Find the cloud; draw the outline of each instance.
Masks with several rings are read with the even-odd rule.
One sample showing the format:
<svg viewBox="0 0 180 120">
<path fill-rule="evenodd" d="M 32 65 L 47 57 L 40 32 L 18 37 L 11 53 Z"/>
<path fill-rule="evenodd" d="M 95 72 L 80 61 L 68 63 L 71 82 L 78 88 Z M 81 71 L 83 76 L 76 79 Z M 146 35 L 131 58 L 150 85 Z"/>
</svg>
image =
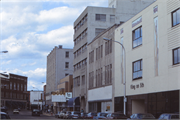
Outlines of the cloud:
<svg viewBox="0 0 180 120">
<path fill-rule="evenodd" d="M 6 65 L 11 63 L 11 60 L 7 60 L 9 61 L 4 61 L 2 62 L 1 60 L 1 65 Z"/>
</svg>

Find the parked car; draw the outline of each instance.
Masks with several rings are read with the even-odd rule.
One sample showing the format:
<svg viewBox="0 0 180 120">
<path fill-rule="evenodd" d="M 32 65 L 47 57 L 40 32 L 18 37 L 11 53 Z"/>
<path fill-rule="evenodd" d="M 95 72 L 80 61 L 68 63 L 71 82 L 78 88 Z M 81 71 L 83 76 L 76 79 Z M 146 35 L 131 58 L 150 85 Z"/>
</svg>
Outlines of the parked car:
<svg viewBox="0 0 180 120">
<path fill-rule="evenodd" d="M 80 118 L 78 119 L 87 119 L 87 115 L 88 113 L 81 112 Z"/>
<path fill-rule="evenodd" d="M 95 112 L 90 112 L 89 114 L 88 112 L 86 119 L 93 119 L 94 116 L 97 116 L 97 113 Z"/>
<path fill-rule="evenodd" d="M 18 110 L 21 111 L 21 108 L 19 106 Z"/>
<path fill-rule="evenodd" d="M 38 109 L 33 109 L 32 114 L 33 117 L 35 115 L 40 116 L 40 110 Z"/>
<path fill-rule="evenodd" d="M 155 119 L 155 118 L 152 114 L 148 113 L 138 113 L 136 114 L 132 114 L 130 117 L 130 119 Z"/>
<path fill-rule="evenodd" d="M 71 113 L 71 111 L 66 111 L 63 117 L 64 119 L 68 119 L 68 117 Z"/>
<path fill-rule="evenodd" d="M 60 111 L 59 111 L 55 114 L 55 118 L 59 118 Z"/>
<path fill-rule="evenodd" d="M 179 114 L 177 113 L 164 113 L 160 115 L 158 119 L 158 120 L 162 120 L 163 118 L 163 120 L 176 119 L 180 119 Z"/>
<path fill-rule="evenodd" d="M 1 119 L 11 119 L 8 114 L 4 112 L 0 112 L 1 114 Z"/>
<path fill-rule="evenodd" d="M 7 109 L 6 107 L 1 107 L 1 112 L 4 112 L 8 114 Z"/>
<path fill-rule="evenodd" d="M 108 114 L 109 113 L 105 113 L 99 112 L 99 114 L 98 112 L 96 116 L 93 116 L 93 119 L 106 119 L 106 117 Z"/>
<path fill-rule="evenodd" d="M 111 113 L 107 115 L 106 119 L 128 119 L 128 116 L 124 115 L 123 113 L 115 112 L 116 113 Z"/>
<path fill-rule="evenodd" d="M 82 114 L 78 111 L 72 111 L 70 115 L 69 114 L 68 119 L 76 119 L 80 118 L 80 114 Z"/>
<path fill-rule="evenodd" d="M 66 112 L 65 111 L 61 111 L 59 114 L 59 118 L 63 118 Z"/>
<path fill-rule="evenodd" d="M 14 109 L 13 112 L 13 114 L 19 114 L 19 110 L 18 109 Z"/>
</svg>

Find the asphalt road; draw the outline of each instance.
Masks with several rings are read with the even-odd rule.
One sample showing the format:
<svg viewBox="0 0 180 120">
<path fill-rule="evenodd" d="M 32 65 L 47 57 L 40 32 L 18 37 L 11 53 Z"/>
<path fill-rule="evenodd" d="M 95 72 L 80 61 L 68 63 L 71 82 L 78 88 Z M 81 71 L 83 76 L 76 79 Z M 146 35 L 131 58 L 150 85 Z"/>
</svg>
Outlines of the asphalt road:
<svg viewBox="0 0 180 120">
<path fill-rule="evenodd" d="M 8 111 L 8 113 L 11 119 L 35 119 L 33 120 L 40 119 L 58 119 L 56 118 L 55 117 L 50 115 L 51 114 L 42 114 L 39 116 L 32 116 L 31 113 L 32 115 L 31 111 L 27 110 L 22 110 L 18 113 L 20 114 L 13 114 L 13 112 L 12 111 Z"/>
</svg>

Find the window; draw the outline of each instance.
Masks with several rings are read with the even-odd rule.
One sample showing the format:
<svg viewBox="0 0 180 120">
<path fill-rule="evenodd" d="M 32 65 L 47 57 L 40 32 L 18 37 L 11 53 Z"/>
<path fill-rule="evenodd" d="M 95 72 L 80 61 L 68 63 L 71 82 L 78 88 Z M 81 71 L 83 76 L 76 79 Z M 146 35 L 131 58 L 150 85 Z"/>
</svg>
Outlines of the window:
<svg viewBox="0 0 180 120">
<path fill-rule="evenodd" d="M 65 62 L 65 68 L 69 68 L 69 62 Z"/>
<path fill-rule="evenodd" d="M 133 63 L 133 80 L 142 78 L 142 67 L 143 63 L 142 65 L 142 59 L 134 62 Z"/>
<path fill-rule="evenodd" d="M 106 14 L 96 14 L 96 20 L 101 21 L 106 21 Z"/>
<path fill-rule="evenodd" d="M 17 85 L 17 89 L 19 92 L 19 82 Z"/>
<path fill-rule="evenodd" d="M 180 8 L 178 9 L 173 12 L 172 13 L 172 26 L 178 25 L 180 22 Z"/>
<path fill-rule="evenodd" d="M 101 45 L 101 59 L 103 56 L 103 45 Z"/>
<path fill-rule="evenodd" d="M 115 15 L 110 15 L 110 22 L 115 22 Z"/>
<path fill-rule="evenodd" d="M 69 58 L 69 53 L 70 52 L 66 51 L 66 56 L 64 57 Z"/>
<path fill-rule="evenodd" d="M 21 83 L 21 91 L 23 91 L 23 85 Z"/>
<path fill-rule="evenodd" d="M 105 43 L 105 55 L 107 55 L 111 53 L 112 53 L 112 41 L 109 41 Z"/>
<path fill-rule="evenodd" d="M 12 89 L 12 82 L 10 82 L 10 89 Z"/>
<path fill-rule="evenodd" d="M 16 83 L 14 83 L 14 90 L 16 90 Z"/>
<path fill-rule="evenodd" d="M 94 86 L 94 70 L 93 72 L 89 73 L 89 88 L 93 88 Z"/>
<path fill-rule="evenodd" d="M 24 100 L 26 100 L 26 94 L 24 94 Z"/>
<path fill-rule="evenodd" d="M 105 30 L 107 29 L 97 28 L 95 28 L 95 36 L 96 36 Z"/>
<path fill-rule="evenodd" d="M 85 83 L 85 75 L 83 75 L 82 78 L 82 85 L 86 84 Z"/>
<path fill-rule="evenodd" d="M 70 74 L 66 73 L 65 76 L 68 76 Z"/>
<path fill-rule="evenodd" d="M 24 91 L 26 91 L 26 85 L 24 85 Z"/>
<path fill-rule="evenodd" d="M 137 29 L 133 31 L 133 48 L 134 48 L 141 45 L 142 43 L 142 27 L 141 27 L 137 28 Z"/>
<path fill-rule="evenodd" d="M 173 65 L 178 64 L 180 64 L 180 46 L 179 48 L 173 49 Z"/>
</svg>

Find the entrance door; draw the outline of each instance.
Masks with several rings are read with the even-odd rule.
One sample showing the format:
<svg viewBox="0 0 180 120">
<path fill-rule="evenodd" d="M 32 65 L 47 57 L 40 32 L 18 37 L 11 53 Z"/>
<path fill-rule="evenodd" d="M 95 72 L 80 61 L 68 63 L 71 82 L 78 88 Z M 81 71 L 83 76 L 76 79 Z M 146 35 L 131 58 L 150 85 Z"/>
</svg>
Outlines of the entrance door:
<svg viewBox="0 0 180 120">
<path fill-rule="evenodd" d="M 97 102 L 97 112 L 101 112 L 101 102 Z"/>
<path fill-rule="evenodd" d="M 132 100 L 132 114 L 137 113 L 145 113 L 145 100 Z"/>
</svg>

